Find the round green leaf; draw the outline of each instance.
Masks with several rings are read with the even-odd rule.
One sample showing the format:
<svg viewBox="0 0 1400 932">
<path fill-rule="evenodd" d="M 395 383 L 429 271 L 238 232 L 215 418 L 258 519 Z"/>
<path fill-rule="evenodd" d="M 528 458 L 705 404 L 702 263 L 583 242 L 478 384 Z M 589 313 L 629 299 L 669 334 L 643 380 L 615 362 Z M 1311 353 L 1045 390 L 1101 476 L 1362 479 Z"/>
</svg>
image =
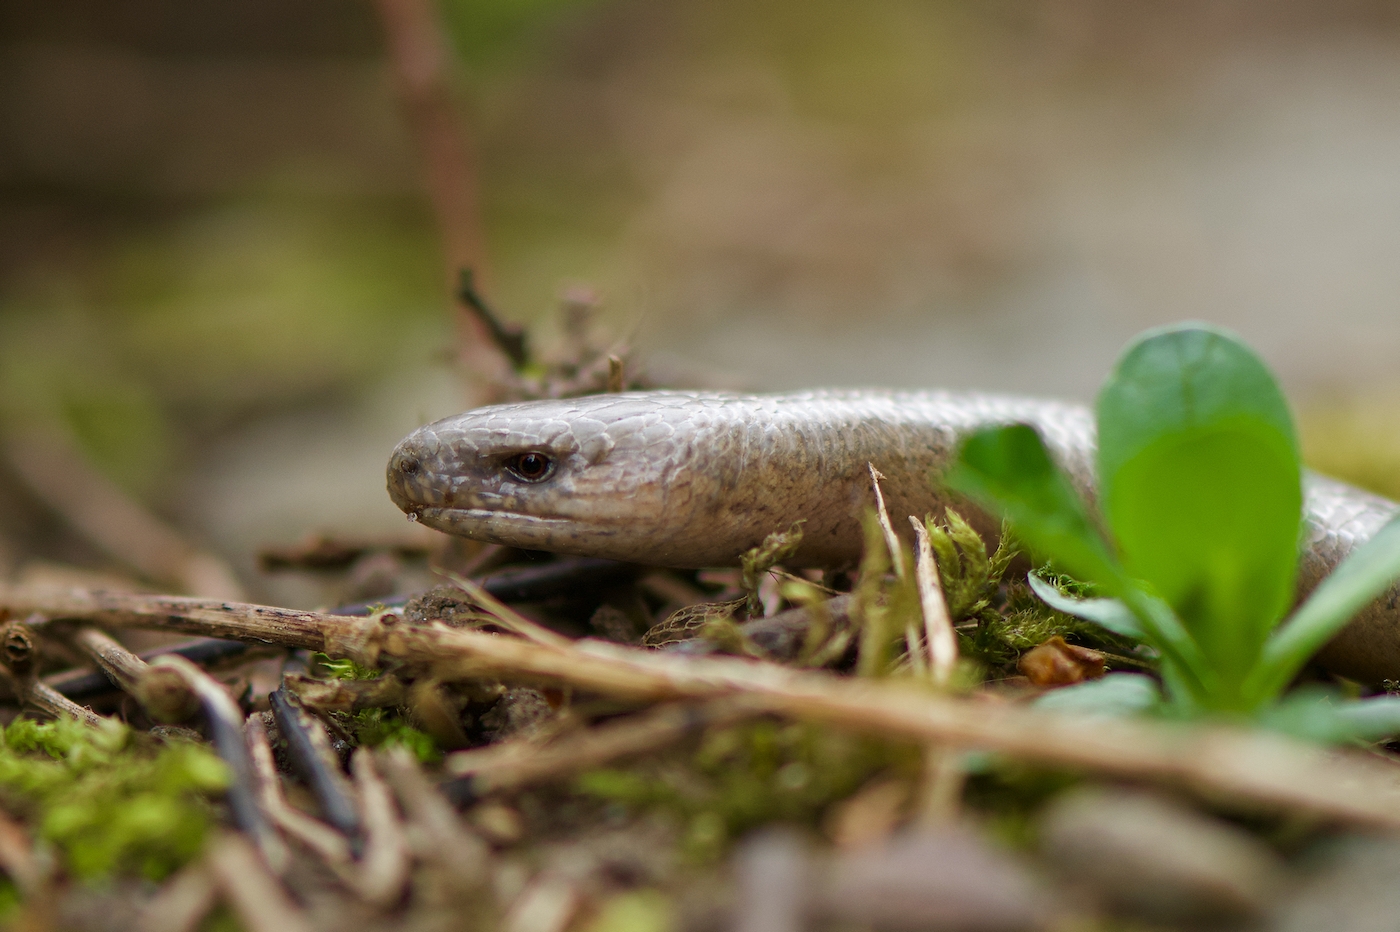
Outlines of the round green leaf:
<svg viewBox="0 0 1400 932">
<path fill-rule="evenodd" d="M 1278 385 L 1261 360 L 1235 337 L 1207 325 L 1186 324 L 1149 333 L 1127 350 L 1098 396 L 1100 503 L 1128 573 L 1149 583 L 1175 611 L 1219 671 L 1231 680 L 1252 665 L 1266 636 L 1293 600 L 1302 502 L 1301 470 L 1292 418 Z"/>
</svg>

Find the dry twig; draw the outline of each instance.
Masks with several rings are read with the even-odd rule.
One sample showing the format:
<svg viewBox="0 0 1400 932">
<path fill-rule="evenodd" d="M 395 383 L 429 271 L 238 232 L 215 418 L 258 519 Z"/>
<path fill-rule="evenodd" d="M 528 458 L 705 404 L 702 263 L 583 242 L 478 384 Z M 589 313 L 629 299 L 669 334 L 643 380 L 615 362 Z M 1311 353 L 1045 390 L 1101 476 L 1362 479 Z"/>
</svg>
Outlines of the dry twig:
<svg viewBox="0 0 1400 932">
<path fill-rule="evenodd" d="M 168 669 L 178 676 L 198 699 L 216 750 L 230 770 L 231 782 L 225 795 L 235 823 L 253 840 L 270 869 L 280 872 L 288 862 L 288 852 L 280 838 L 272 831 L 259 806 L 254 773 L 244 736 L 242 712 L 224 687 L 193 663 L 177 655 L 167 655 L 156 659 L 151 665 L 152 672 Z"/>
<path fill-rule="evenodd" d="M 902 579 L 905 574 L 902 547 L 890 521 L 880 485 L 880 480 L 885 478 L 872 463 L 868 463 L 876 504 L 877 514 L 891 561 L 891 566 L 896 576 Z"/>
<path fill-rule="evenodd" d="M 446 770 L 462 778 L 460 787 L 470 798 L 565 776 L 584 770 L 604 766 L 621 757 L 659 750 L 702 727 L 730 724 L 763 712 L 743 700 L 720 699 L 697 707 L 685 704 L 669 704 L 622 719 L 583 729 L 549 740 L 526 739 L 510 740 L 475 750 L 461 751 L 447 757 Z"/>
<path fill-rule="evenodd" d="M 376 761 L 386 780 L 393 788 L 407 819 L 409 843 L 421 860 L 432 862 L 443 868 L 457 891 L 468 892 L 479 888 L 487 879 L 486 870 L 489 853 L 484 842 L 467 828 L 443 794 L 431 784 L 409 752 L 402 746 L 378 755 Z"/>
<path fill-rule="evenodd" d="M 478 631 L 401 624 L 391 616 L 375 619 L 322 615 L 253 606 L 67 591 L 50 607 L 36 594 L 0 587 L 0 604 L 17 613 L 38 610 L 108 624 L 138 625 L 267 642 L 285 631 L 293 643 L 376 667 L 381 659 L 427 668 L 442 682 L 486 677 L 564 685 L 638 702 L 742 697 L 764 711 L 894 737 L 996 751 L 1040 763 L 1171 782 L 1273 806 L 1293 807 L 1335 819 L 1378 826 L 1400 828 L 1400 790 L 1393 765 L 1360 753 L 1314 747 L 1274 735 L 1221 726 L 1195 726 L 1125 719 L 1093 719 L 971 699 L 937 695 L 906 681 L 855 679 L 726 657 L 690 657 L 587 640 L 559 645 Z"/>
<path fill-rule="evenodd" d="M 294 902 L 259 857 L 257 851 L 238 834 L 225 834 L 211 845 L 207 858 L 211 874 L 244 927 L 251 932 L 315 932 L 307 916 Z"/>
<path fill-rule="evenodd" d="M 351 760 L 353 776 L 361 807 L 361 821 L 364 827 L 365 840 L 364 851 L 360 861 L 356 891 L 363 900 L 381 908 L 389 908 L 400 899 L 409 880 L 411 863 L 404 829 L 389 789 L 376 771 L 372 751 L 362 747 L 356 750 Z"/>
<path fill-rule="evenodd" d="M 45 864 L 43 858 L 36 855 L 28 834 L 22 825 L 0 809 L 0 868 L 10 878 L 26 899 L 32 899 L 39 895 L 49 876 L 49 865 Z"/>
<path fill-rule="evenodd" d="M 94 728 L 105 720 L 86 707 L 74 703 L 37 678 L 42 659 L 36 629 L 47 626 L 47 619 L 39 613 L 27 612 L 25 621 L 13 621 L 0 626 L 0 675 L 20 702 L 52 717 L 70 716 Z"/>
<path fill-rule="evenodd" d="M 119 688 L 138 699 L 152 717 L 161 722 L 183 722 L 199 709 L 199 700 L 179 673 L 167 667 L 153 667 L 101 630 L 83 625 L 68 635 L 67 640 L 90 657 Z"/>
<path fill-rule="evenodd" d="M 246 720 L 245 733 L 259 802 L 271 821 L 283 832 L 315 853 L 333 867 L 350 864 L 351 858 L 350 843 L 342 833 L 297 809 L 286 800 L 261 714 L 255 713 Z"/>
<path fill-rule="evenodd" d="M 916 580 L 920 597 L 932 679 L 936 686 L 946 687 L 955 671 L 958 658 L 957 640 L 939 579 L 938 569 L 933 553 L 927 528 L 911 515 L 909 519 L 914 528 L 917 546 L 916 563 Z"/>
<path fill-rule="evenodd" d="M 137 926 L 145 932 L 193 932 L 213 907 L 217 898 L 218 890 L 206 861 L 202 860 L 188 866 L 166 882 L 159 892 L 142 910 Z"/>
</svg>

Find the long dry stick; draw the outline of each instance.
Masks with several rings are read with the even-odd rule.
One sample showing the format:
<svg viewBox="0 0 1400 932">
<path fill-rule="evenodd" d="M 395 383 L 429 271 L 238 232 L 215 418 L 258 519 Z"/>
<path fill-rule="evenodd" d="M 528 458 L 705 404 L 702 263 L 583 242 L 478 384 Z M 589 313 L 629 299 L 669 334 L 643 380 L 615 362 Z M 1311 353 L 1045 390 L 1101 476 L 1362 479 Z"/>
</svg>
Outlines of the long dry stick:
<svg viewBox="0 0 1400 932">
<path fill-rule="evenodd" d="M 98 623 L 160 628 L 268 642 L 285 635 L 285 642 L 374 666 L 382 660 L 421 666 L 443 682 L 484 677 L 565 685 L 636 701 L 703 700 L 731 696 L 748 700 L 770 712 L 893 737 L 995 751 L 1046 764 L 1173 782 L 1272 805 L 1295 807 L 1351 822 L 1400 828 L 1400 768 L 1359 752 L 1323 749 L 1278 736 L 1223 726 L 1194 726 L 1122 719 L 1094 719 L 933 693 L 911 681 L 856 679 L 728 657 L 690 657 L 587 640 L 560 646 L 478 631 L 405 624 L 388 615 L 380 619 L 334 616 L 245 605 L 69 590 L 47 601 L 39 594 L 0 587 L 0 605 L 19 615 L 35 611 Z"/>
</svg>

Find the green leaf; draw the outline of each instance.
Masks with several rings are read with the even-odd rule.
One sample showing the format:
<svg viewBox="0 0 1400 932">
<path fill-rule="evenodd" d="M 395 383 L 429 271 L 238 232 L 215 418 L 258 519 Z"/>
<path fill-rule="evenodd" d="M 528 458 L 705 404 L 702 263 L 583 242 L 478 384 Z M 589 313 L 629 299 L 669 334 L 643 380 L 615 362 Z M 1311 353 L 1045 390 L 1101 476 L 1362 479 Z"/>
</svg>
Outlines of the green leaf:
<svg viewBox="0 0 1400 932">
<path fill-rule="evenodd" d="M 1345 733 L 1348 739 L 1359 741 L 1376 741 L 1400 734 L 1400 697 L 1382 696 L 1347 703 L 1337 706 L 1335 714 L 1340 726 L 1338 731 Z"/>
<path fill-rule="evenodd" d="M 1400 575 L 1400 517 L 1388 523 L 1369 541 L 1356 550 L 1323 581 L 1265 645 L 1260 662 L 1245 687 L 1262 701 L 1271 698 L 1283 689 L 1303 665 L 1361 609 L 1385 591 Z"/>
<path fill-rule="evenodd" d="M 1205 325 L 1191 324 L 1150 332 L 1126 351 L 1098 398 L 1100 501 L 1127 573 L 1144 581 L 1171 606 L 1222 679 L 1238 681 L 1252 668 L 1265 638 L 1291 602 L 1296 572 L 1302 498 L 1300 464 L 1291 416 L 1275 380 L 1257 356 L 1234 337 Z"/>
<path fill-rule="evenodd" d="M 976 431 L 964 443 L 957 462 L 946 480 L 947 486 L 977 499 L 1010 521 L 1020 539 L 1033 550 L 1050 557 L 1071 575 L 1096 583 L 1123 601 L 1137 618 L 1142 631 L 1162 653 L 1165 660 L 1180 667 L 1169 679 L 1176 695 L 1180 689 L 1201 695 L 1215 679 L 1192 639 L 1166 604 L 1141 590 L 1125 573 L 1086 513 L 1085 506 L 1061 470 L 1054 465 L 1039 435 L 1028 425 L 1013 425 Z"/>
<path fill-rule="evenodd" d="M 1029 573 L 1027 579 L 1030 587 L 1039 598 L 1052 608 L 1065 613 L 1094 623 L 1114 633 L 1127 637 L 1141 639 L 1144 635 L 1141 625 L 1130 609 L 1121 600 L 1106 598 L 1077 598 L 1063 594 L 1058 589 L 1035 574 Z"/>
<path fill-rule="evenodd" d="M 1020 424 L 979 430 L 966 439 L 946 485 L 994 507 L 1011 522 L 1023 542 L 1033 550 L 1052 557 L 1072 575 L 1109 586 L 1122 576 L 1115 560 L 1067 478 L 1051 460 L 1039 435 L 1028 425 Z"/>
<path fill-rule="evenodd" d="M 1161 693 L 1155 681 L 1150 677 L 1141 674 L 1120 673 L 1049 691 L 1034 702 L 1035 708 L 1061 712 L 1076 712 L 1106 716 L 1125 716 L 1147 711 L 1161 704 Z"/>
<path fill-rule="evenodd" d="M 1301 688 L 1282 698 L 1278 703 L 1260 710 L 1256 719 L 1262 726 L 1302 739 L 1328 743 L 1348 743 L 1377 741 L 1400 733 L 1400 697 L 1385 696 L 1356 701 L 1345 700 L 1330 689 L 1313 686 Z"/>
</svg>

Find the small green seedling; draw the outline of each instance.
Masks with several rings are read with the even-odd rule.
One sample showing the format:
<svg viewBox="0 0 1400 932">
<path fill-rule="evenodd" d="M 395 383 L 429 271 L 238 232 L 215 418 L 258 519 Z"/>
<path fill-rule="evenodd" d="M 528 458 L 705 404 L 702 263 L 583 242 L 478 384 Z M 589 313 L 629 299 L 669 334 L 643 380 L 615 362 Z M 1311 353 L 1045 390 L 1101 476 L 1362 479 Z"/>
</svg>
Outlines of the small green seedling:
<svg viewBox="0 0 1400 932">
<path fill-rule="evenodd" d="M 1400 575 L 1400 522 L 1392 522 L 1339 566 L 1285 622 L 1284 617 L 1294 600 L 1302 525 L 1303 475 L 1293 421 L 1279 386 L 1261 360 L 1237 338 L 1211 326 L 1191 322 L 1146 333 L 1127 349 L 1102 388 L 1097 401 L 1099 502 L 1103 532 L 1031 426 L 1015 425 L 984 430 L 966 440 L 949 484 L 1009 519 L 1022 541 L 1076 577 L 1096 585 L 1107 598 L 1073 599 L 1032 575 L 1031 586 L 1051 606 L 1145 642 L 1159 653 L 1168 703 L 1176 711 L 1250 714 L 1283 728 L 1326 738 L 1376 736 L 1400 731 L 1400 701 L 1382 699 L 1341 707 L 1310 695 L 1277 704 L 1282 692 L 1312 655 Z M 1140 677 L 1129 685 L 1123 676 L 1070 688 L 1120 706 L 1150 706 L 1161 701 L 1150 681 Z M 1054 701 L 1061 706 L 1074 700 L 1067 693 Z"/>
</svg>

